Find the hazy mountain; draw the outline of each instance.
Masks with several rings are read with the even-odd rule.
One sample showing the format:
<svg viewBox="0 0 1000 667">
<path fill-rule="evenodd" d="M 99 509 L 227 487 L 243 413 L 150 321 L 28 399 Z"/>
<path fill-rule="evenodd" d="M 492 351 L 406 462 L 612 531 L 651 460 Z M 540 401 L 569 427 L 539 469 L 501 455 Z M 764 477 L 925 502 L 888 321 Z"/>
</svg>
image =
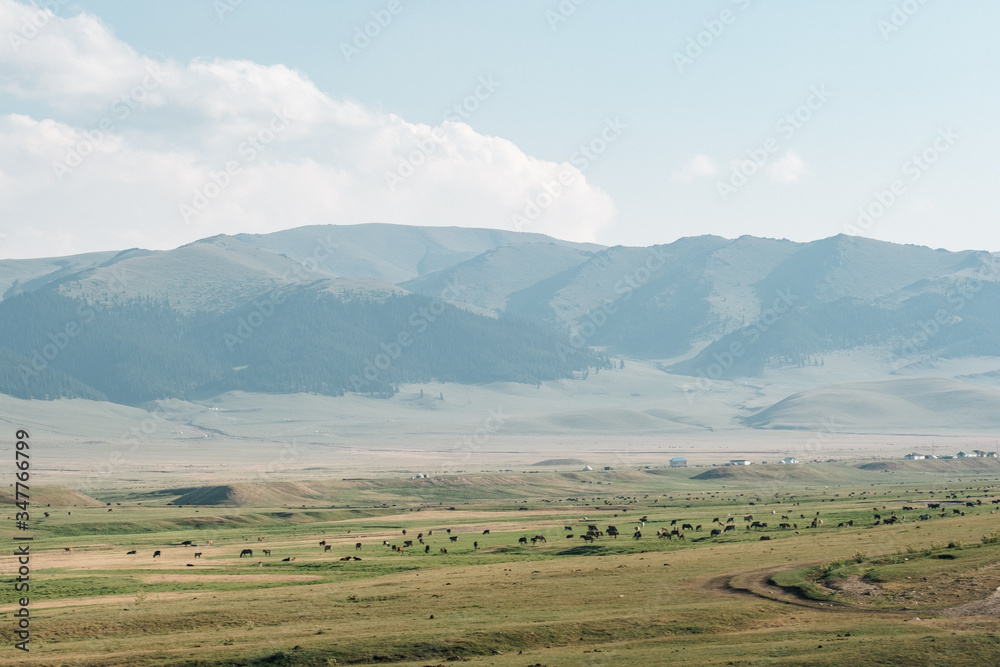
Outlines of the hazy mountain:
<svg viewBox="0 0 1000 667">
<path fill-rule="evenodd" d="M 759 377 L 775 369 L 824 368 L 828 355 L 862 348 L 884 376 L 919 370 L 938 359 L 1000 356 L 1000 266 L 995 255 L 980 251 L 951 252 L 840 235 L 810 243 L 754 238 L 693 237 L 647 248 L 568 243 L 540 235 L 481 229 L 372 225 L 303 227 L 270 234 L 211 237 L 170 251 L 129 250 L 61 258 L 0 261 L 0 392 L 33 397 L 75 396 L 131 403 L 157 398 L 203 395 L 230 390 L 340 394 L 350 390 L 390 396 L 400 383 L 436 380 L 470 383 L 504 381 L 535 383 L 610 366 L 603 354 L 661 361 L 670 373 L 714 379 Z M 413 345 L 363 384 L 355 379 L 404 333 Z"/>
<path fill-rule="evenodd" d="M 745 419 L 746 424 L 757 428 L 798 429 L 817 431 L 871 433 L 925 433 L 954 428 L 976 431 L 1000 428 L 1000 391 L 954 380 L 938 378 L 922 378 L 876 382 L 833 384 L 795 394 Z M 817 420 L 822 414 L 824 421 Z"/>
</svg>

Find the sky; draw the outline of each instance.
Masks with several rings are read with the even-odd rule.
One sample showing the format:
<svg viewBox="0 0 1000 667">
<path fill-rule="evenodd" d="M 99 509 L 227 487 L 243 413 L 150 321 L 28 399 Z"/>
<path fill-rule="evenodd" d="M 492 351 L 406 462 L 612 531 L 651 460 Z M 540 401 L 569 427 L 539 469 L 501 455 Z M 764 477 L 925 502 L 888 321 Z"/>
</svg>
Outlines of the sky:
<svg viewBox="0 0 1000 667">
<path fill-rule="evenodd" d="M 311 224 L 393 223 L 510 229 L 608 245 L 649 245 L 700 234 L 748 235 L 809 241 L 842 233 L 938 248 L 1000 250 L 997 177 L 1000 146 L 1000 47 L 995 37 L 1000 5 L 992 0 L 674 1 L 549 0 L 393 0 L 326 2 L 299 0 L 39 0 L 0 0 L 0 258 L 44 257 L 136 247 L 166 249 L 216 234 L 262 233 Z"/>
</svg>

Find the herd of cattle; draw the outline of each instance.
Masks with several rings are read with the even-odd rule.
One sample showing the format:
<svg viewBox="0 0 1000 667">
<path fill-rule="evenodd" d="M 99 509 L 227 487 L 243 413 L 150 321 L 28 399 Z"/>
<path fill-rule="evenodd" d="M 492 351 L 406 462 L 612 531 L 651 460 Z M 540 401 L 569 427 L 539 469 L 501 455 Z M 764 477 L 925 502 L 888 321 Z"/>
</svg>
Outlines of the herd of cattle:
<svg viewBox="0 0 1000 667">
<path fill-rule="evenodd" d="M 581 540 L 589 543 L 606 536 L 616 539 L 621 533 L 615 525 L 608 525 L 606 531 L 600 530 L 597 525 L 588 523 L 585 530 L 576 531 L 571 525 L 564 526 L 566 539 L 573 539 L 578 531 Z M 684 522 L 677 526 L 683 519 L 674 519 L 656 531 L 656 538 L 686 540 L 685 532 L 698 533 L 703 532 L 703 525 Z M 727 532 L 737 532 L 737 517 L 727 516 L 724 521 L 719 517 L 712 519 L 706 539 L 723 536 Z M 874 507 L 873 526 L 890 525 L 905 521 L 906 517 L 893 511 L 887 516 L 878 513 L 888 508 Z M 768 523 L 755 519 L 753 514 L 743 515 L 744 531 L 760 531 L 768 529 Z M 414 540 L 405 538 L 400 545 L 383 539 L 382 544 L 401 556 L 413 547 Z M 799 525 L 788 515 L 781 515 L 781 522 L 776 525 L 779 530 L 799 530 Z M 809 521 L 803 513 L 799 515 L 799 520 L 807 520 L 803 528 L 820 528 L 824 523 L 818 512 Z M 526 546 L 529 541 L 534 545 L 547 542 L 545 535 L 537 534 L 531 537 L 523 536 L 518 537 L 518 544 Z M 642 530 L 649 521 L 648 516 L 642 516 L 633 530 L 632 539 L 639 540 L 643 539 Z M 423 554 L 431 553 L 431 545 L 425 543 L 424 532 L 419 532 L 415 539 L 423 548 Z M 331 551 L 333 545 L 322 539 L 318 544 L 324 553 Z M 452 535 L 452 529 L 447 527 L 446 532 L 449 542 L 457 543 L 460 535 Z M 238 557 L 253 557 L 253 549 L 243 548 Z M 838 523 L 837 528 L 853 527 L 855 519 Z M 983 504 L 981 500 L 964 503 L 965 507 L 974 508 Z M 358 556 L 345 556 L 338 559 L 342 561 L 362 561 Z M 942 503 L 926 503 L 927 509 L 940 510 Z M 917 516 L 920 521 L 932 520 L 932 514 L 924 513 Z M 184 547 L 198 547 L 193 541 L 187 540 L 179 544 Z M 964 516 L 965 512 L 959 508 L 951 508 L 952 514 Z M 912 506 L 903 506 L 901 511 L 914 511 L 919 508 Z M 363 542 L 355 542 L 355 551 L 363 550 Z M 152 558 L 162 557 L 162 550 L 154 550 Z M 263 556 L 271 556 L 271 549 L 261 549 Z M 204 552 L 193 552 L 193 559 L 201 558 Z M 285 557 L 282 562 L 294 562 L 296 557 Z M 479 541 L 473 541 L 473 550 L 479 550 Z M 126 555 L 138 555 L 138 550 L 129 550 Z M 945 509 L 939 513 L 940 518 L 948 517 Z M 439 547 L 439 553 L 448 554 L 447 548 Z M 206 546 L 214 546 L 214 540 L 206 540 Z M 761 535 L 760 540 L 771 540 L 769 535 Z M 482 535 L 490 535 L 490 529 L 484 529 Z M 433 536 L 433 530 L 427 530 L 427 538 Z M 265 538 L 261 535 L 256 541 L 261 544 Z M 72 547 L 64 547 L 65 552 L 72 552 Z M 1000 499 L 992 500 L 992 504 L 1000 504 Z M 401 533 L 404 538 L 407 532 L 404 528 Z"/>
</svg>

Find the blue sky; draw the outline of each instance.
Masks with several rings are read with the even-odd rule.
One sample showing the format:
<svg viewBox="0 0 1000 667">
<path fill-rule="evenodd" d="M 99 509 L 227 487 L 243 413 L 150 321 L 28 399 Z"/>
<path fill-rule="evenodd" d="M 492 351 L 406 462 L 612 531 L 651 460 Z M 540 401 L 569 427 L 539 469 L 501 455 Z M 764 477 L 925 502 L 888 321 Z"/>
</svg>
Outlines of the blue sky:
<svg viewBox="0 0 1000 667">
<path fill-rule="evenodd" d="M 203 0 L 50 2 L 57 12 L 34 33 L 24 25 L 39 11 L 15 0 L 0 1 L 0 257 L 40 256 L 135 246 L 165 248 L 217 233 L 263 232 L 305 224 L 381 222 L 499 227 L 609 244 L 646 245 L 697 234 L 756 235 L 807 241 L 844 232 L 935 247 L 1000 250 L 996 196 L 1000 52 L 991 26 L 998 25 L 1000 6 L 993 2 L 724 0 L 716 2 L 613 2 L 593 0 L 498 2 L 407 0 L 340 2 Z M 274 123 L 281 106 L 293 118 L 250 153 L 239 148 Z M 446 120 L 448 110 L 465 100 L 468 108 Z M 375 37 L 354 43 L 366 26 Z"/>
</svg>

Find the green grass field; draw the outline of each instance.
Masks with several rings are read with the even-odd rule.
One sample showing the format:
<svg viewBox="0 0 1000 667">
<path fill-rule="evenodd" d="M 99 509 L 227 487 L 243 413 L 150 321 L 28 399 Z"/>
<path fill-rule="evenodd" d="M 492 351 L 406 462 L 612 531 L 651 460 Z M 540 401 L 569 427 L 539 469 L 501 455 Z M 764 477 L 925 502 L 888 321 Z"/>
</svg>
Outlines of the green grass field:
<svg viewBox="0 0 1000 667">
<path fill-rule="evenodd" d="M 3 665 L 310 665 L 355 664 L 441 665 L 453 662 L 514 666 L 710 664 L 867 665 L 992 665 L 1000 651 L 1000 605 L 990 601 L 1000 583 L 1000 541 L 997 534 L 1000 466 L 958 470 L 903 465 L 890 473 L 833 463 L 699 475 L 699 470 L 638 470 L 617 472 L 508 474 L 259 485 L 254 489 L 177 489 L 143 493 L 121 490 L 97 494 L 97 504 L 61 489 L 38 489 L 44 504 L 32 506 L 31 653 L 13 650 L 13 623 L 1 624 Z M 0 603 L 6 618 L 15 608 L 14 557 L 4 555 Z M 228 504 L 180 504 L 200 494 Z M 276 495 L 295 500 L 281 505 L 255 504 Z M 590 541 L 581 539 L 591 524 L 604 534 Z M 656 537 L 676 527 L 684 539 Z M 735 529 L 713 537 L 731 519 Z M 904 521 L 884 526 L 893 513 Z"/>
</svg>

